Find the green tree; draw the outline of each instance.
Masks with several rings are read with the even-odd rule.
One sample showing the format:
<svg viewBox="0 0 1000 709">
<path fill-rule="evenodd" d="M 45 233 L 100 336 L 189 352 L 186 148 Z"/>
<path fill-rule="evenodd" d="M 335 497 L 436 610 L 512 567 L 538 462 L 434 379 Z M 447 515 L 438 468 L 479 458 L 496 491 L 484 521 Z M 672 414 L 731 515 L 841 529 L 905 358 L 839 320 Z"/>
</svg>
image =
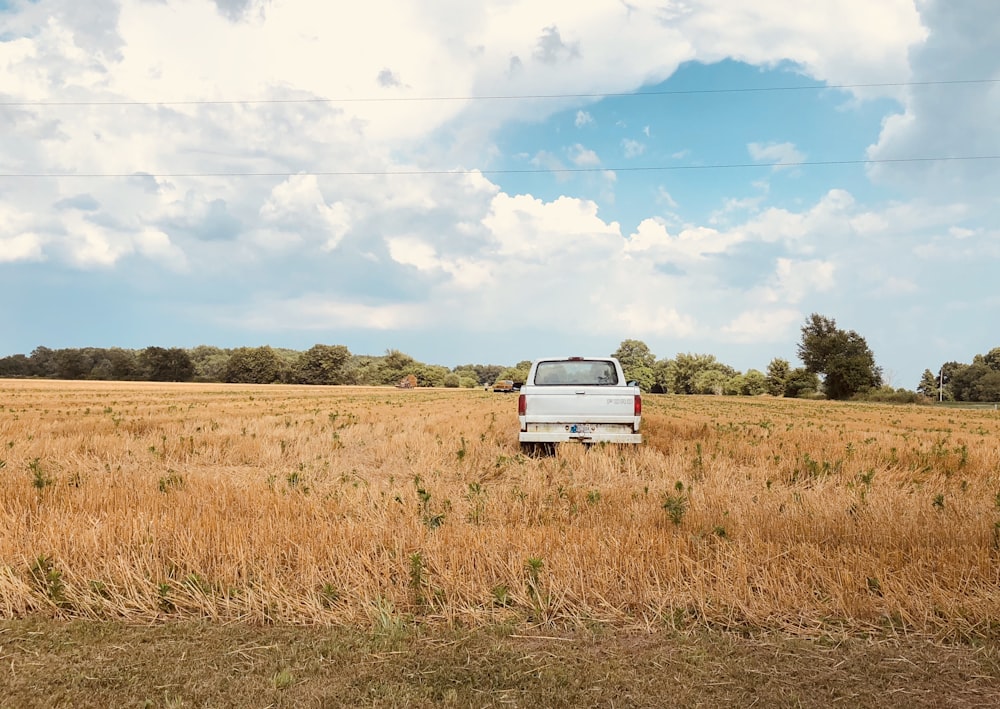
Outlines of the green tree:
<svg viewBox="0 0 1000 709">
<path fill-rule="evenodd" d="M 741 395 L 746 383 L 746 377 L 742 374 L 736 374 L 726 380 L 723 389 L 722 393 L 729 396 Z"/>
<path fill-rule="evenodd" d="M 817 393 L 820 388 L 820 381 L 817 374 L 809 371 L 805 367 L 800 367 L 791 370 L 786 380 L 783 396 L 791 398 L 796 398 L 809 396 Z"/>
<path fill-rule="evenodd" d="M 786 385 L 791 371 L 790 363 L 786 360 L 781 358 L 774 358 L 769 364 L 767 368 L 766 380 L 767 392 L 771 395 L 777 397 L 781 397 L 785 396 Z"/>
<path fill-rule="evenodd" d="M 412 372 L 417 378 L 419 387 L 442 387 L 446 376 L 450 373 L 447 367 L 436 365 L 417 363 Z"/>
<path fill-rule="evenodd" d="M 722 382 L 736 374 L 736 370 L 729 366 L 717 361 L 714 355 L 704 354 L 678 353 L 667 369 L 668 388 L 671 392 L 681 394 L 712 393 L 721 393 Z M 723 377 L 703 375 L 698 381 L 699 375 L 709 372 L 718 372 Z"/>
<path fill-rule="evenodd" d="M 926 397 L 935 399 L 939 398 L 939 377 L 934 374 L 930 369 L 925 369 L 922 375 L 919 383 L 917 387 L 917 392 Z"/>
<path fill-rule="evenodd" d="M 444 377 L 443 384 L 444 388 L 459 388 L 462 382 L 462 378 L 456 373 L 453 372 L 448 374 Z"/>
<path fill-rule="evenodd" d="M 983 355 L 983 360 L 986 365 L 995 371 L 1000 371 L 1000 347 L 997 347 L 990 350 L 987 354 Z"/>
<path fill-rule="evenodd" d="M 470 377 L 475 379 L 478 384 L 483 385 L 492 385 L 498 378 L 500 373 L 505 367 L 501 365 L 466 364 L 455 367 L 452 371 L 459 374 L 462 377 Z"/>
<path fill-rule="evenodd" d="M 351 357 L 351 353 L 345 345 L 333 345 L 317 344 L 299 356 L 295 373 L 295 380 L 300 383 L 318 385 L 339 385 L 347 383 L 348 374 L 346 366 Z"/>
<path fill-rule="evenodd" d="M 231 383 L 246 383 L 267 384 L 279 382 L 283 367 L 283 361 L 269 345 L 255 348 L 243 347 L 233 350 L 227 364 L 224 377 L 225 381 Z"/>
<path fill-rule="evenodd" d="M 23 354 L 16 354 L 0 359 L 0 377 L 27 377 L 32 375 L 33 371 L 29 358 Z"/>
<path fill-rule="evenodd" d="M 762 394 L 767 393 L 768 389 L 766 376 L 758 370 L 754 369 L 750 369 L 743 376 L 743 385 L 739 393 L 745 396 L 758 396 Z"/>
<path fill-rule="evenodd" d="M 32 351 L 29 357 L 34 376 L 49 378 L 55 378 L 57 370 L 56 352 L 49 348 L 42 346 L 38 346 Z"/>
<path fill-rule="evenodd" d="M 879 387 L 882 383 L 881 370 L 876 366 L 875 359 L 864 338 L 854 331 L 847 331 L 837 328 L 835 320 L 813 313 L 806 321 L 801 330 L 802 338 L 798 348 L 798 355 L 808 371 L 824 375 L 823 386 L 825 394 L 832 399 L 846 399 L 857 393 Z"/>
<path fill-rule="evenodd" d="M 230 351 L 214 346 L 200 345 L 187 351 L 195 370 L 194 377 L 196 381 L 211 382 L 221 382 L 225 380 L 226 369 L 230 355 Z"/>
<path fill-rule="evenodd" d="M 697 372 L 692 381 L 693 393 L 705 395 L 723 395 L 726 383 L 731 377 L 735 375 L 720 369 L 708 368 Z"/>
<path fill-rule="evenodd" d="M 138 358 L 139 368 L 143 378 L 153 381 L 190 381 L 194 374 L 194 366 L 185 350 L 178 348 L 163 348 L 152 346 L 141 351 Z"/>
<path fill-rule="evenodd" d="M 641 390 L 650 391 L 656 382 L 655 374 L 653 368 L 656 362 L 656 358 L 644 342 L 634 339 L 626 339 L 621 342 L 617 350 L 610 355 L 620 361 L 627 381 L 638 381 Z"/>
<path fill-rule="evenodd" d="M 398 350 L 389 349 L 377 365 L 378 374 L 376 383 L 386 385 L 395 385 L 405 376 L 409 374 L 417 375 L 416 369 L 420 365 L 413 357 Z"/>
<path fill-rule="evenodd" d="M 55 352 L 56 374 L 56 378 L 70 380 L 81 379 L 90 371 L 86 366 L 81 350 L 75 349 L 60 349 Z"/>
<path fill-rule="evenodd" d="M 951 378 L 950 386 L 956 401 L 986 402 L 1000 401 L 1000 372 L 991 368 L 982 359 L 955 371 Z"/>
</svg>

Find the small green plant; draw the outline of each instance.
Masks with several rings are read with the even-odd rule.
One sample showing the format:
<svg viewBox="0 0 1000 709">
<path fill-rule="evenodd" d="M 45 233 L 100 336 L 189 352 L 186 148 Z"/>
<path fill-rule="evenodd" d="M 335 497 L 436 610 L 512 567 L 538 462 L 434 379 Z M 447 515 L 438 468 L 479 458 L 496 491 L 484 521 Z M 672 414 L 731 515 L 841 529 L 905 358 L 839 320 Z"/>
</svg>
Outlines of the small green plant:
<svg viewBox="0 0 1000 709">
<path fill-rule="evenodd" d="M 271 678 L 271 682 L 274 689 L 279 690 L 286 690 L 294 684 L 294 676 L 291 671 L 286 668 L 278 671 Z"/>
<path fill-rule="evenodd" d="M 937 509 L 942 511 L 945 507 L 945 498 L 944 494 L 937 494 L 933 501 L 933 506 Z"/>
<path fill-rule="evenodd" d="M 381 596 L 376 599 L 374 604 L 373 615 L 375 630 L 378 635 L 392 639 L 399 636 L 403 631 L 405 627 L 405 623 L 404 619 L 396 610 L 392 601 Z"/>
<path fill-rule="evenodd" d="M 414 483 L 418 486 L 416 490 L 419 502 L 418 506 L 423 523 L 431 529 L 436 529 L 444 523 L 445 519 L 445 512 L 434 512 L 430 506 L 431 494 L 424 488 L 419 486 L 420 482 L 419 476 L 417 476 Z M 445 500 L 445 507 L 450 509 L 450 503 Z"/>
<path fill-rule="evenodd" d="M 319 589 L 318 594 L 321 606 L 325 609 L 329 609 L 335 606 L 340 599 L 340 593 L 331 583 L 324 583 Z"/>
<path fill-rule="evenodd" d="M 589 491 L 587 495 L 587 503 L 591 505 L 596 505 L 601 499 L 601 492 L 595 489 Z"/>
<path fill-rule="evenodd" d="M 41 463 L 39 458 L 34 458 L 28 465 L 29 470 L 32 474 L 32 484 L 36 489 L 40 491 L 53 483 L 52 479 L 48 477 Z"/>
<path fill-rule="evenodd" d="M 696 443 L 696 455 L 692 462 L 692 469 L 697 474 L 702 472 L 704 467 L 702 444 L 699 442 Z"/>
<path fill-rule="evenodd" d="M 541 586 L 541 572 L 544 566 L 544 562 L 541 558 L 535 557 L 531 557 L 525 561 L 526 580 L 526 584 L 529 596 L 531 599 L 535 616 L 538 620 L 542 620 L 545 615 L 545 610 L 548 604 L 548 600 L 547 595 L 543 594 Z"/>
<path fill-rule="evenodd" d="M 184 580 L 184 585 L 192 591 L 198 594 L 206 596 L 210 595 L 212 591 L 212 587 L 209 582 L 197 573 L 191 573 L 186 576 Z"/>
<path fill-rule="evenodd" d="M 183 477 L 172 470 L 168 470 L 168 474 L 166 476 L 159 478 L 158 484 L 158 488 L 161 493 L 167 493 L 169 490 L 182 488 L 184 483 Z"/>
<path fill-rule="evenodd" d="M 667 512 L 668 516 L 674 525 L 680 525 L 687 511 L 689 502 L 688 496 L 684 494 L 684 484 L 680 481 L 675 482 L 675 490 L 676 494 L 665 494 L 662 508 Z"/>
<path fill-rule="evenodd" d="M 29 579 L 33 587 L 44 595 L 58 607 L 64 607 L 67 603 L 65 595 L 65 588 L 60 571 L 55 565 L 51 557 L 40 555 L 32 563 L 29 568 Z"/>
<path fill-rule="evenodd" d="M 418 607 L 422 607 L 427 603 L 423 592 L 424 580 L 424 563 L 422 555 L 419 551 L 410 555 L 410 560 L 409 583 L 413 598 L 414 605 Z"/>
<path fill-rule="evenodd" d="M 503 607 L 507 607 L 511 605 L 510 588 L 505 585 L 498 585 L 493 587 L 491 592 L 494 606 Z M 998 523 L 998 527 L 1000 527 L 1000 523 Z"/>
<path fill-rule="evenodd" d="M 470 482 L 468 486 L 466 497 L 470 505 L 469 511 L 467 515 L 467 519 L 471 524 L 478 525 L 482 523 L 485 511 L 486 495 L 485 490 L 479 482 Z"/>
<path fill-rule="evenodd" d="M 461 446 L 456 453 L 457 457 L 459 461 L 463 460 L 467 454 L 467 447 L 465 439 L 463 435 L 460 440 L 461 440 Z"/>
<path fill-rule="evenodd" d="M 171 592 L 172 590 L 170 584 L 166 582 L 162 582 L 157 585 L 158 605 L 161 611 L 169 613 L 175 610 L 176 606 L 171 598 Z"/>
</svg>

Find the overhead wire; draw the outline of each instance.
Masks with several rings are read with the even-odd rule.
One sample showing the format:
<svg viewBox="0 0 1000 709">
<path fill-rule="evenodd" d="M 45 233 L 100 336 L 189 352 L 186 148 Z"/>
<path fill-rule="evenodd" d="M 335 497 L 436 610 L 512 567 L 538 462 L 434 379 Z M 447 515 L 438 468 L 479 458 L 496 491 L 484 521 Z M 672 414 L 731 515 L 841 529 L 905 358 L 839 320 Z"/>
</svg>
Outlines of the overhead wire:
<svg viewBox="0 0 1000 709">
<path fill-rule="evenodd" d="M 116 179 L 141 177 L 164 178 L 292 177 L 297 176 L 338 177 L 450 175 L 488 174 L 503 175 L 664 172 L 762 168 L 768 169 L 806 167 L 998 160 L 1000 155 L 966 155 L 962 156 L 924 156 L 836 160 L 713 163 L 707 164 L 579 167 L 440 169 L 410 170 L 373 170 L 227 171 L 169 172 L 137 171 L 125 173 L 63 172 L 20 172 L 0 173 L 0 179 L 25 178 L 67 178 Z M 675 89 L 654 91 L 460 96 L 250 99 L 155 101 L 75 101 L 0 101 L 0 107 L 166 106 L 367 103 L 384 102 L 404 102 L 637 98 L 679 95 L 761 93 L 837 89 L 887 88 L 997 84 L 1000 78 L 981 78 L 899 82 L 885 82 L 693 89 Z"/>
<path fill-rule="evenodd" d="M 56 100 L 0 101 L 0 107 L 43 107 L 122 106 L 253 105 L 262 104 L 325 104 L 348 103 L 478 101 L 548 100 L 573 99 L 634 98 L 681 95 L 782 92 L 879 88 L 894 88 L 963 85 L 1000 84 L 1000 78 L 981 78 L 898 82 L 886 82 L 801 85 L 694 89 L 675 89 L 651 91 L 491 95 L 350 97 L 332 98 L 315 97 L 305 98 L 162 100 Z"/>
</svg>

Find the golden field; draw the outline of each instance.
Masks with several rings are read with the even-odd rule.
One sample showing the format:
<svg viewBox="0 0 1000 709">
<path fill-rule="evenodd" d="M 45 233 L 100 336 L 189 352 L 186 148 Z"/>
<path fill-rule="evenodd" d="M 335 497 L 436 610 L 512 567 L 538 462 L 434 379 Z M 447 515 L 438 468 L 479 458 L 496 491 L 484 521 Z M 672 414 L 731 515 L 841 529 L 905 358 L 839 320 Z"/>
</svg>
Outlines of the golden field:
<svg viewBox="0 0 1000 709">
<path fill-rule="evenodd" d="M 0 618 L 17 618 L 33 614 L 145 621 L 176 618 L 345 625 L 394 630 L 414 620 L 467 627 L 498 623 L 774 629 L 809 634 L 833 630 L 911 632 L 966 638 L 994 634 L 1000 607 L 1000 413 L 945 408 L 717 397 L 645 396 L 643 446 L 636 448 L 562 446 L 555 457 L 527 458 L 518 453 L 515 397 L 477 391 L 6 380 L 0 388 Z"/>
</svg>

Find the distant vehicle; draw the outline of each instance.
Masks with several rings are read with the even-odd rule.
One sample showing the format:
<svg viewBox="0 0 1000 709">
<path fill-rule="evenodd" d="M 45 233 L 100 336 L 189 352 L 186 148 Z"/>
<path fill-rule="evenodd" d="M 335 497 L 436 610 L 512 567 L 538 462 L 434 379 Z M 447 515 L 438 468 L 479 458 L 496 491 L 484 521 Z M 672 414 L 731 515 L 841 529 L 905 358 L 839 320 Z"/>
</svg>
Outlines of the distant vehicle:
<svg viewBox="0 0 1000 709">
<path fill-rule="evenodd" d="M 517 387 L 512 380 L 499 380 L 493 384 L 493 392 L 509 393 L 515 391 Z"/>
<path fill-rule="evenodd" d="M 626 382 L 623 370 L 617 358 L 566 357 L 540 359 L 534 362 L 519 395 L 518 412 L 520 427 L 519 440 L 525 452 L 534 452 L 540 447 L 551 450 L 556 443 L 576 441 L 588 444 L 601 442 L 641 444 L 641 393 L 638 386 Z"/>
</svg>

